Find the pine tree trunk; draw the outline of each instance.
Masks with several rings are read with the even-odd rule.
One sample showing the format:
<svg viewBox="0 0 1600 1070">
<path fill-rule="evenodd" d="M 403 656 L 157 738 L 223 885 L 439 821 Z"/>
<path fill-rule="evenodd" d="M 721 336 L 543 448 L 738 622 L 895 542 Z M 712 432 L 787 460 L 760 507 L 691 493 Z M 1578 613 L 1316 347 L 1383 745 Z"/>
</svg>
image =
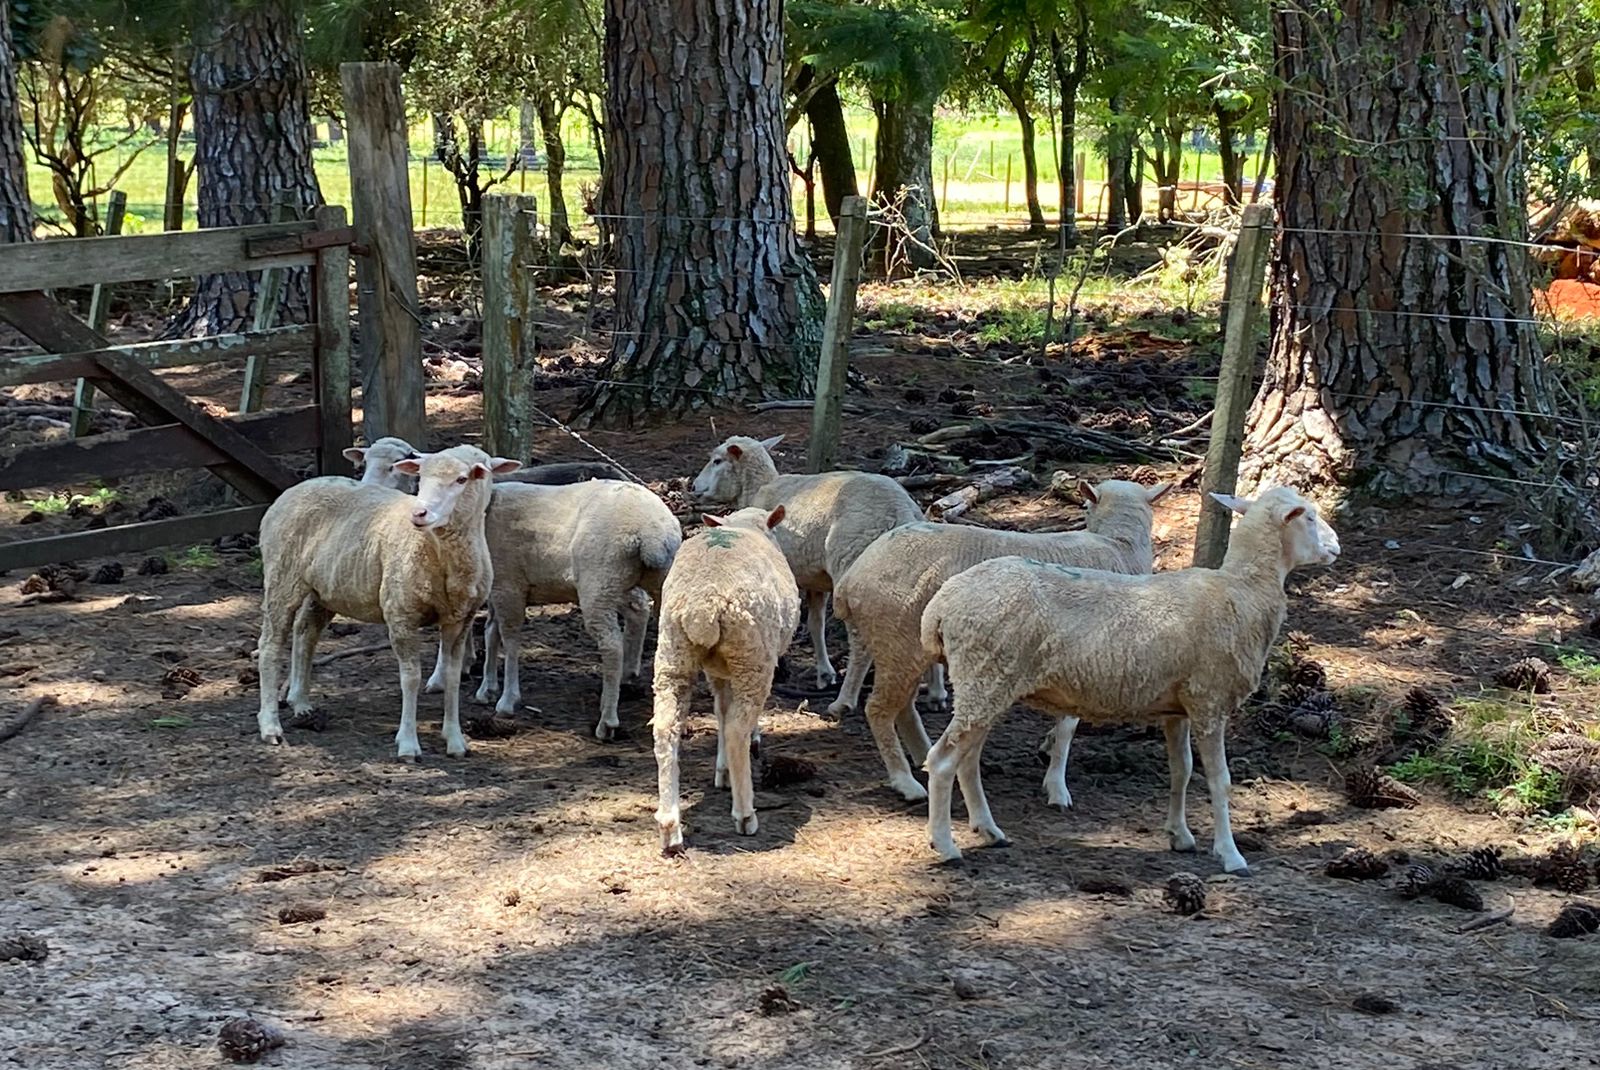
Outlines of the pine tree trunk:
<svg viewBox="0 0 1600 1070">
<path fill-rule="evenodd" d="M 1076 246 L 1078 235 L 1076 212 L 1076 140 L 1077 94 L 1088 68 L 1089 54 L 1089 25 L 1086 7 L 1082 0 L 1078 0 L 1074 5 L 1078 18 L 1076 32 L 1069 38 L 1058 31 L 1052 30 L 1051 57 L 1059 99 L 1060 128 L 1058 177 L 1060 204 L 1059 223 L 1061 245 Z"/>
<path fill-rule="evenodd" d="M 933 111 L 935 100 L 902 95 L 873 101 L 878 117 L 876 145 L 876 199 L 881 205 L 897 210 L 904 227 L 896 228 L 873 227 L 873 251 L 882 254 L 886 269 L 901 265 L 927 269 L 936 266 L 935 244 L 938 229 L 932 165 Z"/>
<path fill-rule="evenodd" d="M 1177 213 L 1177 189 L 1182 173 L 1183 130 L 1181 124 L 1168 123 L 1155 132 L 1156 150 L 1154 159 L 1155 175 L 1158 186 L 1158 222 L 1164 223 L 1173 222 Z"/>
<path fill-rule="evenodd" d="M 24 137 L 22 129 L 16 78 L 17 69 L 11 33 L 7 0 L 0 0 L 0 244 L 33 240 L 34 217 L 28 188 Z"/>
<path fill-rule="evenodd" d="M 196 27 L 195 46 L 189 67 L 193 96 L 199 227 L 206 228 L 270 222 L 275 204 L 286 203 L 297 218 L 305 218 L 323 200 L 312 163 L 307 71 L 302 49 L 305 32 L 296 5 L 286 0 L 264 0 L 249 4 L 206 0 Z M 201 277 L 189 306 L 168 330 L 178 335 L 226 333 L 248 327 L 259 272 L 235 272 Z M 284 287 L 283 307 L 287 318 L 303 322 L 310 312 L 306 270 L 291 271 Z"/>
<path fill-rule="evenodd" d="M 546 159 L 545 163 L 548 203 L 544 216 L 547 222 L 552 254 L 563 245 L 572 241 L 568 210 L 563 189 L 566 154 L 561 129 L 563 110 L 549 93 L 541 91 L 536 99 L 535 108 L 542 136 Z"/>
<path fill-rule="evenodd" d="M 1525 198 L 1515 113 L 1517 17 L 1513 0 L 1318 0 L 1306 7 L 1281 6 L 1273 13 L 1278 78 L 1272 133 L 1278 179 L 1279 242 L 1272 268 L 1272 341 L 1264 382 L 1250 414 L 1243 480 L 1313 486 L 1331 481 L 1384 494 L 1493 488 L 1451 473 L 1522 474 L 1550 445 L 1540 414 L 1551 412 L 1545 372 L 1530 312 L 1530 273 L 1526 250 L 1515 244 L 1462 240 L 1468 237 L 1526 240 Z"/>
<path fill-rule="evenodd" d="M 1129 140 L 1123 122 L 1123 105 L 1121 95 L 1113 92 L 1107 103 L 1110 116 L 1105 136 L 1106 146 L 1106 187 L 1104 197 L 1107 207 L 1105 228 L 1108 233 L 1116 233 L 1126 228 L 1128 224 L 1126 183 L 1129 175 Z"/>
<path fill-rule="evenodd" d="M 850 139 L 836 85 L 830 84 L 815 91 L 806 106 L 806 116 L 811 126 L 813 150 L 816 156 L 826 209 L 836 226 L 844 197 L 859 195 Z"/>
<path fill-rule="evenodd" d="M 580 407 L 593 420 L 628 423 L 645 414 L 667 416 L 721 402 L 810 395 L 814 388 L 824 306 L 815 272 L 798 245 L 790 189 L 783 92 L 783 0 L 707 0 L 691 5 L 605 0 L 606 170 L 601 211 L 612 216 L 617 265 L 616 332 L 601 383 Z"/>
<path fill-rule="evenodd" d="M 1125 160 L 1127 168 L 1124 174 L 1123 185 L 1127 213 L 1130 224 L 1138 224 L 1142 219 L 1144 206 L 1143 195 L 1143 183 L 1144 151 L 1138 142 L 1137 135 L 1131 135 L 1129 139 L 1129 147 Z"/>
<path fill-rule="evenodd" d="M 1218 127 L 1219 152 L 1225 188 L 1224 201 L 1228 206 L 1238 206 L 1242 201 L 1242 179 L 1244 154 L 1236 149 L 1235 116 L 1227 109 L 1217 104 L 1213 110 Z"/>
</svg>

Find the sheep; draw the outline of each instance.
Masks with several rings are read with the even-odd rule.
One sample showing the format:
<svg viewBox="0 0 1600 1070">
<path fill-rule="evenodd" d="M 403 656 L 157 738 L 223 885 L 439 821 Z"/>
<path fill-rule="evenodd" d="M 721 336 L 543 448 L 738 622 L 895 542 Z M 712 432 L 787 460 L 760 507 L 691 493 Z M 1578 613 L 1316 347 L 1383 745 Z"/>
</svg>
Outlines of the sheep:
<svg viewBox="0 0 1600 1070">
<path fill-rule="evenodd" d="M 505 682 L 495 709 L 503 715 L 514 712 L 520 700 L 520 633 L 527 605 L 578 604 L 585 628 L 599 645 L 602 671 L 601 715 L 594 734 L 601 740 L 612 739 L 618 726 L 617 705 L 625 666 L 632 677 L 639 674 L 650 610 L 682 541 L 682 526 L 664 503 L 645 487 L 629 482 L 603 480 L 556 486 L 497 483 L 487 517 L 487 541 L 496 576 L 490 598 L 490 625 L 486 628 L 484 676 L 475 698 L 480 704 L 490 702 L 497 687 L 495 660 L 498 647 L 504 656 Z"/>
<path fill-rule="evenodd" d="M 401 723 L 395 740 L 400 759 L 420 758 L 415 712 L 421 679 L 419 629 L 437 621 L 447 653 L 444 729 L 448 755 L 463 756 L 468 748 L 459 723 L 459 680 L 468 624 L 491 590 L 492 570 L 483 526 L 494 473 L 515 470 L 518 461 L 490 456 L 470 445 L 396 461 L 394 470 L 419 477 L 415 497 L 384 487 L 354 484 L 341 476 L 313 479 L 289 488 L 268 508 L 260 527 L 263 574 L 258 725 L 263 741 L 281 745 L 284 735 L 276 707 L 284 642 L 299 618 L 307 630 L 295 646 L 288 698 L 295 712 L 308 711 L 311 659 L 322 630 L 335 614 L 386 624 L 399 663 L 402 694 Z"/>
<path fill-rule="evenodd" d="M 839 680 L 828 656 L 826 630 L 828 595 L 836 579 L 843 576 L 855 559 L 883 532 L 923 518 L 907 491 L 888 476 L 850 471 L 835 471 L 812 475 L 779 475 L 770 452 L 784 437 L 780 435 L 759 442 L 745 436 L 733 436 L 713 450 L 706 465 L 693 481 L 691 493 L 697 504 L 770 509 L 781 503 L 786 507 L 786 521 L 775 534 L 806 601 L 808 630 L 816 658 L 816 678 L 819 689 L 830 686 Z"/>
<path fill-rule="evenodd" d="M 852 708 L 868 663 L 875 665 L 876 681 L 867 705 L 867 718 L 893 788 L 910 802 L 926 798 L 926 791 L 913 775 L 901 741 L 919 766 L 931 747 L 915 705 L 917 679 L 939 664 L 922 647 L 920 629 L 924 607 L 946 580 L 979 562 L 1000 556 L 1025 555 L 1032 559 L 1129 574 L 1149 573 L 1152 566 L 1152 505 L 1170 489 L 1165 483 L 1148 489 L 1132 482 L 1109 480 L 1096 487 L 1081 482 L 1078 488 L 1088 508 L 1085 531 L 1040 534 L 931 523 L 906 524 L 879 537 L 857 560 L 834 588 L 834 614 L 848 625 L 850 652 L 844 686 L 829 712 L 838 716 Z M 1043 783 L 1050 804 L 1064 810 L 1072 805 L 1065 774 L 1068 751 L 1077 721 L 1063 716 L 1046 741 L 1051 761 Z M 941 678 L 931 690 L 936 701 L 944 697 Z"/>
<path fill-rule="evenodd" d="M 1258 685 L 1271 646 L 1287 614 L 1286 577 L 1293 568 L 1336 561 L 1340 550 L 1337 535 L 1312 504 L 1289 488 L 1266 490 L 1254 501 L 1218 494 L 1213 498 L 1241 515 L 1220 569 L 1195 568 L 1136 577 L 1005 556 L 983 562 L 947 581 L 924 610 L 920 632 L 928 656 L 945 658 L 955 691 L 953 720 L 927 756 L 930 841 L 946 861 L 961 857 L 951 834 L 951 782 L 958 777 L 973 831 L 992 845 L 1006 842 L 990 811 L 980 779 L 980 749 L 993 724 L 1017 701 L 1095 722 L 1132 723 L 1163 721 L 1171 780 L 1166 828 L 1173 850 L 1191 851 L 1196 843 L 1187 826 L 1183 799 L 1192 770 L 1191 729 L 1203 762 L 1214 815 L 1213 849 L 1226 872 L 1247 874 L 1247 864 L 1234 843 L 1228 811 L 1229 776 L 1223 739 L 1229 716 Z"/>
<path fill-rule="evenodd" d="M 403 473 L 395 471 L 395 465 L 400 461 L 419 458 L 419 452 L 403 439 L 393 436 L 380 438 L 366 447 L 352 447 L 342 451 L 343 457 L 362 470 L 361 483 L 392 488 L 406 492 L 411 490 L 411 479 Z"/>
<path fill-rule="evenodd" d="M 654 679 L 653 737 L 658 771 L 659 806 L 656 815 L 665 855 L 683 852 L 679 783 L 679 746 L 696 676 L 703 672 L 711 686 L 717 729 L 716 787 L 731 786 L 734 831 L 751 836 L 758 830 L 750 768 L 750 742 L 768 697 L 777 662 L 799 624 L 799 589 L 773 531 L 786 517 L 785 506 L 744 508 L 722 518 L 705 515 L 706 529 L 684 543 L 664 584 Z"/>
</svg>

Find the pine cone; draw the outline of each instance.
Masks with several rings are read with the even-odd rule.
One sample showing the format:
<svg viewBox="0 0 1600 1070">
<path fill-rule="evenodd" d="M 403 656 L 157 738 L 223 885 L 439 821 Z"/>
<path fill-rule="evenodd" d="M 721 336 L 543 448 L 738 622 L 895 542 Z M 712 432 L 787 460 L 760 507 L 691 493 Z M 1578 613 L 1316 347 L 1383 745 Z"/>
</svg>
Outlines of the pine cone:
<svg viewBox="0 0 1600 1070">
<path fill-rule="evenodd" d="M 1481 896 L 1473 885 L 1463 877 L 1448 875 L 1436 878 L 1426 890 L 1427 894 L 1437 901 L 1469 911 L 1481 911 L 1485 908 Z"/>
<path fill-rule="evenodd" d="M 1494 682 L 1503 687 L 1513 690 L 1544 694 L 1551 692 L 1550 669 L 1547 663 L 1536 657 L 1529 657 L 1513 663 L 1503 668 L 1494 675 Z"/>
<path fill-rule="evenodd" d="M 1325 691 L 1314 691 L 1289 713 L 1289 722 L 1298 734 L 1313 739 L 1326 739 L 1330 733 L 1330 728 L 1337 714 L 1337 705 L 1333 696 Z"/>
<path fill-rule="evenodd" d="M 1278 702 L 1286 708 L 1293 709 L 1299 706 L 1320 692 L 1316 688 L 1302 684 L 1291 683 L 1284 686 L 1279 693 Z"/>
<path fill-rule="evenodd" d="M 1565 892 L 1575 895 L 1586 890 L 1589 884 L 1589 873 L 1579 848 L 1573 842 L 1559 843 L 1549 851 L 1546 856 L 1535 864 L 1532 875 L 1533 882 L 1537 885 L 1552 885 Z"/>
<path fill-rule="evenodd" d="M 1269 739 L 1288 729 L 1289 723 L 1289 708 L 1277 702 L 1266 702 L 1252 711 L 1250 717 L 1250 724 L 1256 734 Z"/>
<path fill-rule="evenodd" d="M 1564 906 L 1546 930 L 1547 935 L 1556 938 L 1573 938 L 1600 931 L 1600 911 L 1583 903 L 1571 903 Z"/>
<path fill-rule="evenodd" d="M 1416 864 L 1407 868 L 1401 878 L 1396 890 L 1405 899 L 1414 899 L 1429 893 L 1436 879 L 1435 875 L 1431 868 L 1423 864 Z"/>
<path fill-rule="evenodd" d="M 111 562 L 101 565 L 92 576 L 90 582 L 97 584 L 111 584 L 120 583 L 124 576 L 124 570 L 122 564 L 115 562 Z"/>
<path fill-rule="evenodd" d="M 1333 878 L 1355 880 L 1367 880 L 1378 879 L 1386 875 L 1389 869 L 1389 864 L 1366 849 L 1355 847 L 1347 850 L 1339 857 L 1328 862 L 1325 871 L 1326 875 Z"/>
<path fill-rule="evenodd" d="M 1472 880 L 1495 880 L 1506 871 L 1501 859 L 1502 848 L 1495 846 L 1474 848 L 1448 866 L 1448 871 L 1453 875 Z"/>
<path fill-rule="evenodd" d="M 1289 674 L 1289 683 L 1301 685 L 1316 691 L 1325 688 L 1327 677 L 1325 668 L 1319 663 L 1296 652 L 1291 659 Z"/>
<path fill-rule="evenodd" d="M 1400 711 L 1404 719 L 1405 727 L 1402 737 L 1431 747 L 1436 745 L 1446 737 L 1453 726 L 1449 713 L 1434 695 L 1421 687 L 1414 687 L 1407 692 L 1402 701 Z"/>
<path fill-rule="evenodd" d="M 1184 872 L 1175 874 L 1168 880 L 1164 894 L 1164 899 L 1168 906 L 1177 913 L 1183 915 L 1194 915 L 1204 910 L 1206 903 L 1206 890 L 1204 882 L 1194 874 Z"/>
<path fill-rule="evenodd" d="M 1348 797 L 1354 805 L 1370 809 L 1393 808 L 1412 808 L 1420 803 L 1420 796 L 1410 788 L 1372 766 L 1355 770 L 1346 777 L 1345 786 Z"/>
<path fill-rule="evenodd" d="M 225 1023 L 219 1033 L 218 1046 L 223 1055 L 235 1062 L 254 1063 L 271 1050 L 284 1046 L 284 1038 L 274 1029 L 251 1018 L 234 1018 Z"/>
<path fill-rule="evenodd" d="M 926 434 L 936 430 L 939 426 L 938 421 L 926 416 L 917 416 L 910 421 L 909 430 L 914 434 Z"/>
</svg>

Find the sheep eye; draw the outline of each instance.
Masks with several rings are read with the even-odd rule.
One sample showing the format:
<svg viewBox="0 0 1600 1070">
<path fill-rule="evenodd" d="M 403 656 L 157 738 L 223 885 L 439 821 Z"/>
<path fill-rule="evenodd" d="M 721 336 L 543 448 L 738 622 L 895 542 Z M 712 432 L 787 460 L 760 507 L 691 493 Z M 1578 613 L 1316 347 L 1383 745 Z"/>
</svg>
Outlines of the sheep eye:
<svg viewBox="0 0 1600 1070">
<path fill-rule="evenodd" d="M 465 484 L 468 480 L 466 476 L 461 476 L 456 480 L 457 484 Z"/>
</svg>

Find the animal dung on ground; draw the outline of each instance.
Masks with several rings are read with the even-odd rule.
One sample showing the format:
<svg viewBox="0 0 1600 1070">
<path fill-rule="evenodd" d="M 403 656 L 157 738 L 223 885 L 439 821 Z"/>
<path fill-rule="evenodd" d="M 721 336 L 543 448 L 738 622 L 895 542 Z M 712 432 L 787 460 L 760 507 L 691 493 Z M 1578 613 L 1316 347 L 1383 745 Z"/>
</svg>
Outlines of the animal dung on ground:
<svg viewBox="0 0 1600 1070">
<path fill-rule="evenodd" d="M 1355 997 L 1351 1002 L 1354 1009 L 1373 1015 L 1387 1015 L 1397 1013 L 1400 1009 L 1398 1002 L 1389 997 L 1373 993 L 1363 993 Z"/>
<path fill-rule="evenodd" d="M 1600 910 L 1583 903 L 1570 903 L 1563 906 L 1557 916 L 1546 929 L 1546 934 L 1555 938 L 1575 938 L 1600 931 Z"/>
<path fill-rule="evenodd" d="M 1414 808 L 1421 802 L 1421 796 L 1409 787 L 1374 767 L 1369 766 L 1356 769 L 1346 776 L 1345 785 L 1347 796 L 1354 805 L 1368 809 L 1399 808 Z"/>
<path fill-rule="evenodd" d="M 15 935 L 0 937 L 0 963 L 9 962 L 43 962 L 48 956 L 48 945 L 43 938 L 27 934 L 15 934 Z"/>
<path fill-rule="evenodd" d="M 280 909 L 278 913 L 278 919 L 281 924 L 288 925 L 300 924 L 324 920 L 327 916 L 327 911 L 320 907 L 309 904 L 297 904 Z"/>
<path fill-rule="evenodd" d="M 1191 873 L 1181 872 L 1171 876 L 1167 882 L 1164 894 L 1164 900 L 1170 909 L 1181 915 L 1194 915 L 1204 910 L 1206 905 L 1207 892 L 1204 882 L 1197 876 Z"/>
<path fill-rule="evenodd" d="M 258 873 L 256 879 L 257 883 L 271 883 L 325 871 L 331 868 L 315 860 L 302 859 L 291 862 L 281 866 L 269 868 Z"/>
<path fill-rule="evenodd" d="M 772 791 L 806 782 L 816 778 L 818 770 L 815 764 L 805 759 L 783 755 L 777 755 L 763 761 L 759 787 L 765 791 Z"/>
<path fill-rule="evenodd" d="M 800 1005 L 792 999 L 786 987 L 781 984 L 774 984 L 762 990 L 758 997 L 758 1010 L 764 1017 L 791 1013 L 800 1009 Z"/>
<path fill-rule="evenodd" d="M 1551 692 L 1550 666 L 1541 659 L 1536 657 L 1528 657 L 1512 663 L 1496 672 L 1493 679 L 1496 684 L 1511 690 L 1544 694 Z"/>
<path fill-rule="evenodd" d="M 236 1018 L 228 1021 L 221 1028 L 218 1039 L 218 1048 L 225 1057 L 236 1063 L 255 1063 L 269 1052 L 283 1046 L 285 1042 L 284 1038 L 277 1030 L 252 1018 Z"/>
<path fill-rule="evenodd" d="M 1354 880 L 1368 880 L 1379 879 L 1389 872 L 1389 863 L 1366 849 L 1353 846 L 1337 858 L 1330 860 L 1325 869 L 1326 875 L 1332 878 Z"/>
</svg>

